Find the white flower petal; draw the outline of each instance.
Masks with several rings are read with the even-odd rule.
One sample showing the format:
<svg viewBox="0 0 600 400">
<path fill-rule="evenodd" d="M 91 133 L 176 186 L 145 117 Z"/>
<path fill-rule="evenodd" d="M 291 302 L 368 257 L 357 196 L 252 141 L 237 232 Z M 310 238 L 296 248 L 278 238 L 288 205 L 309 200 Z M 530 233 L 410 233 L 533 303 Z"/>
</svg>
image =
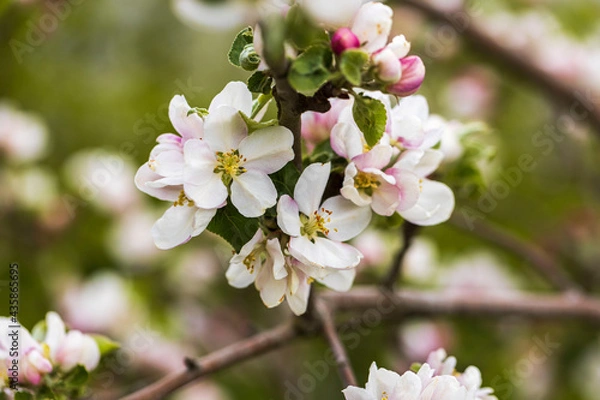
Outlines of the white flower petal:
<svg viewBox="0 0 600 400">
<path fill-rule="evenodd" d="M 447 221 L 450 217 L 454 209 L 455 201 L 453 192 L 449 187 L 442 183 L 425 179 L 422 181 L 422 191 L 416 205 L 405 211 L 400 212 L 401 217 L 414 224 L 422 226 L 429 226 L 438 224 Z"/>
<path fill-rule="evenodd" d="M 356 274 L 356 268 L 344 270 L 336 270 L 330 273 L 323 278 L 316 280 L 320 283 L 334 290 L 341 292 L 346 292 L 351 288 L 355 278 Z"/>
<path fill-rule="evenodd" d="M 284 233 L 291 236 L 300 236 L 301 222 L 299 216 L 299 211 L 297 203 L 288 195 L 284 195 L 280 197 L 277 207 L 277 223 Z"/>
<path fill-rule="evenodd" d="M 359 207 L 341 196 L 336 196 L 326 200 L 321 207 L 331 212 L 330 217 L 323 213 L 323 217 L 330 219 L 325 225 L 329 232 L 326 237 L 336 241 L 344 241 L 352 239 L 363 231 L 369 225 L 371 218 L 371 210 L 367 207 Z"/>
<path fill-rule="evenodd" d="M 204 139 L 213 152 L 228 152 L 232 150 L 237 149 L 241 141 L 246 137 L 248 132 L 246 124 L 236 108 L 226 106 L 220 106 L 209 114 L 205 120 L 205 128 Z"/>
<path fill-rule="evenodd" d="M 383 169 L 385 167 L 390 163 L 393 152 L 392 147 L 386 144 L 380 144 L 375 146 L 369 151 L 365 153 L 358 155 L 351 160 L 357 165 L 358 169 L 363 170 L 367 168 Z"/>
<path fill-rule="evenodd" d="M 396 168 L 386 170 L 386 172 L 394 177 L 396 181 L 396 186 L 399 190 L 399 202 L 396 210 L 399 212 L 407 210 L 415 206 L 419 198 L 421 189 L 421 181 L 414 173 Z"/>
<path fill-rule="evenodd" d="M 266 249 L 269 259 L 269 265 L 272 269 L 272 274 L 275 280 L 279 280 L 284 278 L 288 275 L 287 271 L 285 267 L 285 259 L 282 251 L 280 241 L 276 238 L 267 240 Z"/>
<path fill-rule="evenodd" d="M 176 201 L 182 189 L 182 186 L 167 186 L 161 185 L 153 186 L 152 183 L 162 178 L 161 176 L 152 171 L 147 162 L 138 169 L 138 170 L 135 176 L 135 186 L 141 191 L 149 195 L 165 201 Z"/>
<path fill-rule="evenodd" d="M 380 215 L 387 216 L 391 216 L 396 210 L 400 203 L 401 197 L 401 193 L 398 187 L 380 179 L 380 186 L 373 191 L 371 207 L 374 212 Z"/>
<path fill-rule="evenodd" d="M 243 165 L 246 169 L 255 169 L 267 174 L 273 173 L 279 170 L 295 157 L 292 148 L 294 138 L 292 133 L 287 128 L 279 126 L 275 126 L 258 130 L 242 140 L 239 146 L 240 153 L 246 160 Z"/>
<path fill-rule="evenodd" d="M 411 371 L 406 371 L 401 377 L 397 383 L 394 393 L 399 396 L 398 398 L 402 400 L 418 400 L 422 389 L 422 384 L 420 379 L 415 373 Z"/>
<path fill-rule="evenodd" d="M 318 210 L 329 178 L 330 170 L 330 163 L 323 164 L 317 163 L 313 163 L 304 169 L 294 189 L 294 199 L 298 205 L 300 212 L 304 213 L 305 215 L 310 216 L 314 211 Z"/>
<path fill-rule="evenodd" d="M 48 346 L 50 351 L 50 360 L 55 361 L 56 354 L 58 350 L 59 346 L 64 339 L 66 335 L 65 325 L 60 316 L 55 312 L 48 312 L 46 315 L 46 335 L 44 341 Z"/>
<path fill-rule="evenodd" d="M 238 81 L 228 83 L 222 91 L 214 97 L 209 107 L 209 113 L 212 113 L 222 106 L 227 106 L 236 109 L 237 111 L 241 111 L 248 116 L 250 116 L 252 111 L 252 95 L 245 83 Z"/>
<path fill-rule="evenodd" d="M 329 0 L 325 1 L 319 0 L 298 0 L 301 5 L 315 21 L 323 25 L 328 28 L 337 28 L 349 26 L 353 18 L 359 9 L 362 3 L 362 0 Z"/>
<path fill-rule="evenodd" d="M 259 228 L 252 238 L 243 246 L 238 254 L 236 254 L 231 258 L 229 267 L 226 273 L 226 277 L 230 285 L 236 288 L 244 288 L 250 285 L 255 280 L 261 261 L 260 257 L 254 257 L 253 268 L 252 272 L 249 271 L 247 266 L 244 263 L 245 259 L 252 253 L 257 245 L 265 239 L 264 232 Z"/>
<path fill-rule="evenodd" d="M 187 114 L 191 108 L 183 95 L 175 95 L 172 99 L 169 105 L 169 118 L 175 129 L 185 140 L 195 138 L 202 138 L 203 134 L 203 127 L 204 123 L 198 114 L 195 113 Z"/>
<path fill-rule="evenodd" d="M 323 238 L 315 238 L 314 242 L 303 236 L 290 238 L 289 245 L 290 254 L 303 263 L 324 268 L 347 269 L 357 266 L 362 258 L 362 254 L 356 249 L 350 245 Z"/>
<path fill-rule="evenodd" d="M 82 348 L 82 352 L 79 360 L 79 364 L 84 366 L 87 371 L 92 371 L 98 366 L 101 356 L 99 348 L 96 342 L 92 337 L 87 335 L 83 335 Z"/>
<path fill-rule="evenodd" d="M 221 30 L 226 31 L 238 27 L 243 23 L 247 16 L 248 8 L 246 4 L 234 2 L 218 3 L 208 3 L 198 0 L 172 0 L 171 4 L 173 12 L 181 21 L 194 28 L 203 30 L 208 29 Z"/>
<path fill-rule="evenodd" d="M 433 173 L 438 168 L 444 157 L 442 151 L 429 149 L 425 150 L 420 150 L 407 150 L 402 153 L 393 168 L 398 168 L 410 171 L 421 177 L 425 177 Z"/>
<path fill-rule="evenodd" d="M 349 160 L 363 153 L 364 145 L 363 134 L 353 123 L 339 122 L 332 128 L 330 137 L 331 147 L 336 154 Z"/>
<path fill-rule="evenodd" d="M 277 192 L 273 183 L 267 175 L 259 171 L 250 170 L 234 178 L 231 187 L 231 201 L 241 214 L 249 218 L 257 217 L 263 215 L 266 209 L 276 205 Z"/>
<path fill-rule="evenodd" d="M 285 297 L 285 293 L 287 286 L 287 281 L 284 279 L 278 280 L 274 279 L 272 272 L 269 268 L 262 268 L 257 277 L 255 284 L 256 288 L 260 291 L 260 297 L 263 302 L 269 309 L 277 306 L 282 302 Z"/>
<path fill-rule="evenodd" d="M 311 288 L 311 285 L 308 283 L 307 276 L 302 273 L 303 272 L 298 271 L 298 285 L 296 289 L 291 293 L 290 289 L 286 293 L 286 299 L 291 310 L 294 314 L 298 316 L 304 314 L 306 311 Z"/>
<path fill-rule="evenodd" d="M 359 39 L 361 44 L 366 43 L 363 47 L 367 52 L 372 53 L 382 48 L 386 45 L 392 25 L 392 21 L 393 11 L 390 7 L 380 3 L 374 2 L 368 2 L 360 8 L 354 20 L 351 30 Z"/>
<path fill-rule="evenodd" d="M 341 392 L 345 395 L 345 400 L 374 400 L 374 397 L 365 389 L 353 386 L 349 386 Z"/>
<path fill-rule="evenodd" d="M 429 114 L 429 110 L 428 103 L 425 97 L 421 95 L 413 95 L 408 97 L 401 99 L 397 106 L 393 110 L 392 112 L 395 117 L 406 116 L 416 116 L 423 124 L 428 118 Z"/>
<path fill-rule="evenodd" d="M 180 206 L 171 206 L 164 214 L 154 225 L 151 231 L 155 243 L 158 248 L 166 250 L 177 246 L 188 241 L 190 238 L 198 235 L 204 230 L 216 213 L 216 209 L 205 210 L 187 204 Z"/>
</svg>

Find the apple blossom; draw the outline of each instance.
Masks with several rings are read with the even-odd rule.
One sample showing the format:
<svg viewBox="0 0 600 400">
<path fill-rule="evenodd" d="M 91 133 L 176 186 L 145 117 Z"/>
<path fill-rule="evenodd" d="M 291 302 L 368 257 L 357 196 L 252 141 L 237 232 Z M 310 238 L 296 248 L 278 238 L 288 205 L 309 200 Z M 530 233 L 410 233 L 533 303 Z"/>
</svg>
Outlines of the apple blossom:
<svg viewBox="0 0 600 400">
<path fill-rule="evenodd" d="M 348 49 L 359 48 L 361 44 L 359 38 L 348 28 L 344 27 L 337 30 L 333 35 L 331 39 L 331 43 L 332 49 L 335 54 L 339 55 Z"/>
<path fill-rule="evenodd" d="M 400 59 L 401 67 L 401 78 L 393 84 L 386 87 L 386 90 L 391 94 L 399 96 L 408 96 L 414 94 L 420 87 L 424 81 L 425 73 L 425 67 L 420 57 L 416 56 L 408 56 Z"/>
<path fill-rule="evenodd" d="M 293 198 L 284 194 L 280 199 L 277 206 L 277 222 L 282 231 L 290 236 L 288 248 L 291 255 L 304 264 L 317 267 L 326 268 L 346 269 L 356 267 L 363 255 L 351 245 L 341 243 L 356 236 L 366 228 L 371 218 L 370 209 L 358 207 L 341 196 L 337 196 L 327 199 L 321 205 L 321 201 L 329 178 L 330 164 L 312 164 L 304 170 L 295 186 Z"/>
<path fill-rule="evenodd" d="M 222 207 L 229 195 L 234 206 L 246 217 L 257 217 L 276 204 L 277 193 L 274 185 L 268 175 L 279 170 L 294 157 L 292 149 L 293 135 L 287 128 L 280 126 L 273 126 L 257 130 L 250 135 L 240 112 L 250 116 L 252 108 L 252 95 L 244 84 L 238 81 L 229 84 L 212 102 L 206 118 L 204 138 L 187 141 L 184 147 L 185 168 L 184 169 L 183 184 L 186 197 L 198 207 L 205 209 L 213 209 Z"/>
<path fill-rule="evenodd" d="M 352 100 L 334 98 L 329 100 L 331 107 L 327 112 L 323 113 L 309 111 L 302 114 L 301 119 L 301 135 L 308 150 L 312 152 L 316 145 L 330 138 L 331 131 L 338 121 L 342 112 L 347 109 L 352 104 Z"/>
<path fill-rule="evenodd" d="M 481 373 L 477 367 L 470 366 L 462 374 L 455 371 L 456 360 L 453 356 L 446 358 L 446 353 L 442 348 L 430 354 L 426 363 L 420 366 L 417 373 L 410 371 L 405 372 L 402 376 L 392 371 L 377 367 L 374 361 L 370 368 L 368 380 L 365 389 L 351 386 L 343 390 L 346 400 L 398 400 L 402 399 L 429 400 L 497 400 L 491 388 L 481 388 Z"/>
</svg>

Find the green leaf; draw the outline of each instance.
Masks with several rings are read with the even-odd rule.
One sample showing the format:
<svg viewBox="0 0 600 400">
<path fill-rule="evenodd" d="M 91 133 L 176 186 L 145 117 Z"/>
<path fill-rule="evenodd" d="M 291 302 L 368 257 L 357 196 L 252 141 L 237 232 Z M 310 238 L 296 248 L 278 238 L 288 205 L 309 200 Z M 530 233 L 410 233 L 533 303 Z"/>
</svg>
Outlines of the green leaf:
<svg viewBox="0 0 600 400">
<path fill-rule="evenodd" d="M 255 120 L 247 116 L 241 111 L 239 111 L 239 112 L 242 117 L 248 128 L 248 133 L 250 134 L 256 131 L 257 130 L 277 125 L 278 121 L 274 119 L 262 122 L 255 121 Z"/>
<path fill-rule="evenodd" d="M 255 71 L 249 78 L 247 82 L 248 89 L 252 92 L 256 93 L 267 94 L 271 93 L 271 88 L 273 80 L 270 76 L 266 75 L 263 71 Z"/>
<path fill-rule="evenodd" d="M 246 45 L 253 43 L 253 32 L 251 27 L 246 27 L 241 31 L 237 34 L 234 40 L 228 53 L 228 58 L 230 63 L 236 66 L 241 67 L 240 61 L 240 57 Z"/>
<path fill-rule="evenodd" d="M 298 49 L 305 49 L 312 45 L 319 44 L 329 44 L 329 37 L 326 31 L 322 28 L 315 24 L 313 20 L 305 13 L 299 5 L 294 5 L 289 10 L 286 17 L 286 36 L 291 43 Z"/>
<path fill-rule="evenodd" d="M 372 147 L 381 139 L 385 130 L 387 119 L 386 110 L 384 104 L 378 100 L 358 93 L 355 97 L 353 109 L 353 116 L 355 121 L 359 128 L 363 133 L 367 144 Z"/>
<path fill-rule="evenodd" d="M 224 239 L 233 247 L 236 252 L 240 251 L 241 247 L 251 239 L 259 228 L 258 219 L 254 218 L 247 218 L 240 214 L 230 201 L 226 206 L 218 210 L 215 216 L 206 229 Z"/>
<path fill-rule="evenodd" d="M 362 70 L 368 61 L 369 57 L 367 53 L 361 50 L 354 49 L 350 49 L 343 52 L 340 59 L 340 70 L 348 82 L 355 86 L 359 86 L 362 82 Z"/>
<path fill-rule="evenodd" d="M 206 117 L 209 114 L 208 109 L 204 108 L 193 107 L 187 112 L 186 116 L 188 116 L 195 113 L 196 114 L 197 114 L 202 118 Z"/>
<path fill-rule="evenodd" d="M 37 341 L 40 342 L 44 341 L 46 335 L 47 329 L 47 325 L 45 320 L 41 320 L 34 326 L 31 332 L 32 337 Z"/>
<path fill-rule="evenodd" d="M 330 70 L 332 64 L 333 56 L 330 48 L 323 46 L 311 46 L 292 63 L 288 78 L 291 85 L 296 91 L 306 96 L 311 96 L 315 94 L 321 86 L 327 82 L 331 78 L 332 74 Z"/>
<path fill-rule="evenodd" d="M 69 388 L 78 388 L 82 386 L 87 383 L 89 376 L 88 372 L 83 365 L 77 365 L 74 369 L 69 372 L 64 378 L 64 384 Z"/>
<path fill-rule="evenodd" d="M 34 399 L 33 395 L 28 392 L 18 391 L 19 392 L 15 392 L 14 400 L 32 400 Z"/>
<path fill-rule="evenodd" d="M 295 167 L 293 163 L 289 162 L 280 170 L 271 175 L 270 176 L 276 188 L 279 195 L 287 194 L 293 197 L 294 188 L 298 180 L 300 175 L 300 171 Z"/>
<path fill-rule="evenodd" d="M 120 344 L 103 335 L 93 334 L 89 336 L 91 336 L 96 342 L 99 348 L 101 356 L 103 356 L 115 350 L 120 348 Z"/>
</svg>

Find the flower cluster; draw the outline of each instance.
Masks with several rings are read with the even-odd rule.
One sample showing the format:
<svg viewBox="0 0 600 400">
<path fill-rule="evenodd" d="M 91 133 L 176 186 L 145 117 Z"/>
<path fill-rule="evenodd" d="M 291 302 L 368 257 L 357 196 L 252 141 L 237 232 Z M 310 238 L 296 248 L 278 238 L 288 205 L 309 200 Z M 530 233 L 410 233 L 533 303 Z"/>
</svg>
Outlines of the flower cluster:
<svg viewBox="0 0 600 400">
<path fill-rule="evenodd" d="M 343 391 L 346 400 L 398 400 L 402 399 L 429 400 L 497 400 L 491 388 L 481 388 L 482 378 L 480 370 L 474 366 L 469 366 L 464 372 L 460 373 L 455 370 L 456 358 L 447 356 L 446 351 L 442 349 L 430 353 L 426 363 L 417 367 L 416 372 L 408 371 L 401 375 L 383 368 L 378 368 L 374 361 L 370 368 L 368 380 L 365 388 L 350 386 Z"/>
<path fill-rule="evenodd" d="M 76 330 L 67 331 L 64 323 L 58 314 L 54 312 L 48 312 L 45 319 L 36 325 L 31 333 L 25 328 L 20 326 L 15 318 L 0 317 L 0 362 L 2 369 L 0 376 L 0 388 L 14 388 L 17 384 L 33 391 L 46 387 L 53 390 L 78 390 L 87 379 L 87 373 L 96 369 L 103 353 L 116 348 L 115 344 L 101 336 L 91 336 Z"/>
<path fill-rule="evenodd" d="M 244 217 L 251 218 L 262 216 L 266 210 L 276 204 L 277 192 L 269 175 L 281 169 L 294 155 L 292 150 L 293 134 L 282 126 L 271 126 L 258 129 L 250 135 L 247 121 L 253 110 L 252 94 L 242 82 L 231 82 L 214 98 L 208 109 L 191 109 L 183 96 L 175 96 L 169 106 L 169 117 L 179 135 L 169 133 L 158 136 L 158 143 L 151 152 L 149 161 L 138 170 L 134 181 L 139 189 L 159 199 L 174 202 L 154 226 L 152 232 L 157 247 L 164 249 L 172 248 L 185 242 L 204 231 L 218 210 L 226 205 L 228 198 Z"/>
</svg>

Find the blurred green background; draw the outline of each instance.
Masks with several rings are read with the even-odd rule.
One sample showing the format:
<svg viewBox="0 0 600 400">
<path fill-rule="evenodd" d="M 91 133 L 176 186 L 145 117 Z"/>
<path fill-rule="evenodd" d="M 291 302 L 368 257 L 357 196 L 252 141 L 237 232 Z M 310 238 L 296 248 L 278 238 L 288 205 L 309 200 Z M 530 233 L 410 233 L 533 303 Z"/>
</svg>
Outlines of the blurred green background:
<svg viewBox="0 0 600 400">
<path fill-rule="evenodd" d="M 181 356 L 203 354 L 288 318 L 287 306 L 266 310 L 254 289 L 237 290 L 228 286 L 224 276 L 230 249 L 208 233 L 172 251 L 162 252 L 148 247 L 149 227 L 166 206 L 136 192 L 132 179 L 135 169 L 145 162 L 158 134 L 172 131 L 165 108 L 173 95 L 184 93 L 191 106 L 205 107 L 229 80 L 245 80 L 248 75 L 227 63 L 226 52 L 238 28 L 220 31 L 189 27 L 177 18 L 166 0 L 106 0 L 69 2 L 63 20 L 48 20 L 49 2 L 0 2 L 0 102 L 36 116 L 47 126 L 47 150 L 36 160 L 24 162 L 2 152 L 0 208 L 0 250 L 3 266 L 1 279 L 8 280 L 8 262 L 20 263 L 20 321 L 29 329 L 50 310 L 58 310 L 72 326 L 102 331 L 125 343 L 121 352 L 106 360 L 96 374 L 97 398 L 112 398 L 140 387 L 181 366 Z M 600 285 L 600 186 L 599 139 L 585 124 L 563 127 L 562 112 L 541 90 L 472 49 L 410 8 L 396 8 L 394 33 L 404 33 L 424 60 L 428 74 L 421 92 L 428 98 L 432 112 L 450 119 L 486 121 L 497 149 L 488 183 L 499 182 L 523 154 L 530 154 L 537 165 L 492 206 L 493 210 L 477 214 L 543 247 L 565 267 L 571 277 L 588 292 L 596 293 Z M 460 370 L 473 363 L 481 368 L 485 384 L 495 387 L 500 399 L 597 400 L 600 389 L 600 341 L 595 327 L 584 323 L 545 323 L 513 319 L 448 319 L 373 328 L 350 353 L 360 383 L 365 381 L 370 361 L 399 371 L 423 355 L 416 348 L 439 344 L 458 357 Z M 520 1 L 468 3 L 474 17 L 526 56 L 564 80 L 593 93 L 600 93 L 599 3 L 594 1 Z M 320 340 L 311 340 L 222 372 L 174 398 L 255 399 L 341 399 L 338 373 L 332 369 L 307 392 L 311 382 L 298 382 L 322 358 L 327 348 Z M 537 291 L 551 290 L 525 261 L 470 232 L 446 224 L 422 231 L 436 251 L 427 262 L 435 267 L 424 276 L 417 256 L 407 272 L 408 285 L 428 287 L 452 283 L 450 271 L 465 263 L 476 268 L 487 262 L 493 272 L 482 272 L 481 281 L 492 286 L 498 273 L 517 289 Z M 561 345 L 541 362 L 526 364 L 527 356 L 546 335 Z M 385 272 L 385 256 L 380 266 L 364 267 L 357 282 L 372 283 Z M 457 212 L 477 210 L 483 191 L 470 198 L 457 194 Z M 556 140 L 543 146 L 531 139 L 548 127 L 559 126 Z M 383 251 L 398 247 L 399 240 L 394 232 L 379 238 Z M 0 315 L 8 314 L 8 292 L 1 289 Z M 486 261 L 473 261 L 473 254 L 486 253 Z"/>
</svg>

